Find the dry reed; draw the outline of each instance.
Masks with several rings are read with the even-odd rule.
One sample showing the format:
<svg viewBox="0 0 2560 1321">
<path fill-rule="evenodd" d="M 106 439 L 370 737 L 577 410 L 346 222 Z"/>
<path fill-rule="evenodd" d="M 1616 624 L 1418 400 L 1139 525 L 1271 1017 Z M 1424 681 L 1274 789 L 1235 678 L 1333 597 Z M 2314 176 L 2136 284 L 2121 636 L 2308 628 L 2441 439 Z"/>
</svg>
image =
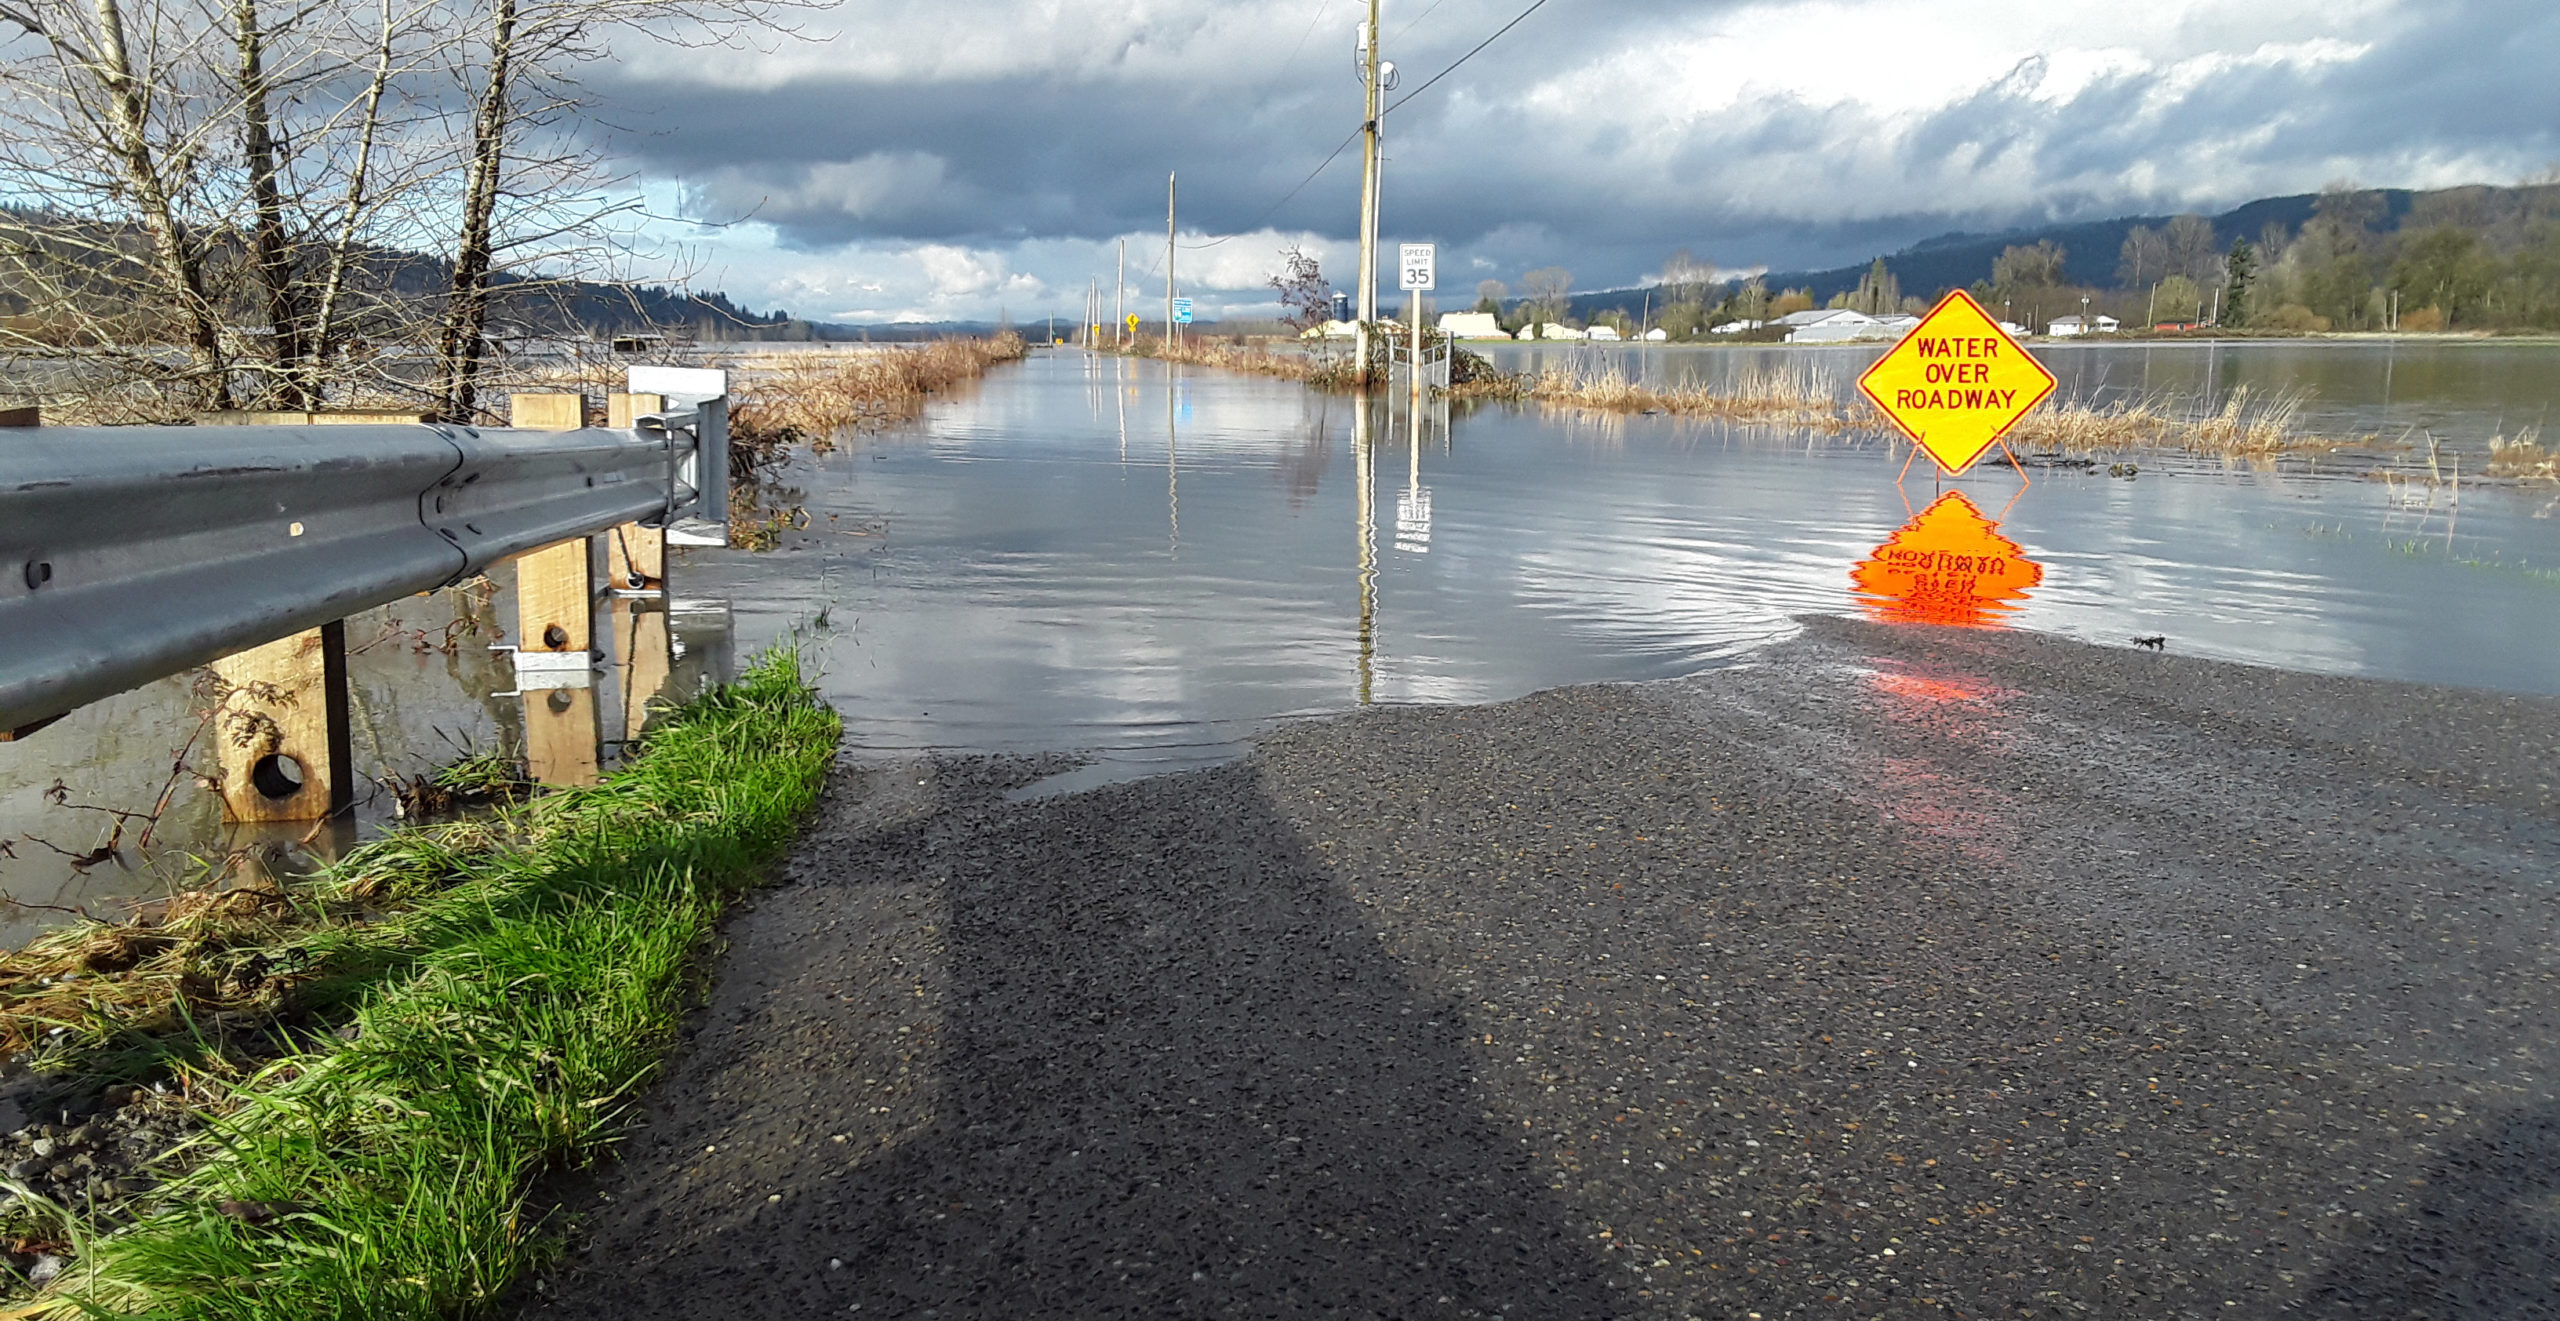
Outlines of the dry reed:
<svg viewBox="0 0 2560 1321">
<path fill-rule="evenodd" d="M 1316 388 L 1333 389 L 1351 388 L 1358 383 L 1355 367 L 1347 354 L 1326 351 L 1284 352 L 1231 339 L 1223 340 L 1204 337 L 1174 340 L 1170 344 L 1161 339 L 1138 339 L 1126 350 L 1130 355 L 1186 364 L 1294 380 Z"/>
<path fill-rule="evenodd" d="M 1028 349 L 1019 336 L 1007 331 L 992 338 L 939 340 L 917 348 L 882 348 L 853 352 L 800 352 L 742 355 L 728 360 L 738 372 L 731 422 L 733 440 L 757 449 L 805 442 L 824 450 L 846 434 L 894 424 L 919 415 L 927 399 L 977 379 L 995 365 L 1021 359 Z"/>
<path fill-rule="evenodd" d="M 1598 371 L 1559 370 L 1506 376 L 1455 389 L 1459 397 L 1517 400 L 1599 411 L 1708 417 L 1743 423 L 1824 432 L 1892 429 L 1892 423 L 1862 397 L 1850 396 L 1820 369 L 1760 368 L 1722 384 L 1655 385 L 1632 381 L 1613 365 Z M 2049 402 L 2029 414 L 2007 438 L 2016 448 L 2072 454 L 2171 448 L 2236 457 L 2335 449 L 2344 442 L 2308 433 L 2299 424 L 2305 397 L 2292 391 L 2258 398 L 2245 386 L 2233 390 L 2217 412 L 2200 413 L 2164 396 L 2105 405 Z M 2527 470 L 2550 466 L 2541 451 L 2520 439 L 2512 465 Z"/>
<path fill-rule="evenodd" d="M 2486 472 L 2489 477 L 2525 481 L 2560 481 L 2560 454 L 2540 443 L 2537 428 L 2524 428 L 2513 440 L 2502 435 L 2492 438 Z"/>
<path fill-rule="evenodd" d="M 1459 387 L 1455 392 L 1462 397 L 1518 399 L 1558 406 L 1617 412 L 1670 414 L 1833 431 L 1846 429 L 1853 424 L 1843 415 L 1833 381 L 1817 370 L 1754 369 L 1721 387 L 1699 384 L 1659 386 L 1630 380 L 1614 367 L 1597 373 L 1553 369 L 1533 376 L 1524 374 Z"/>
</svg>

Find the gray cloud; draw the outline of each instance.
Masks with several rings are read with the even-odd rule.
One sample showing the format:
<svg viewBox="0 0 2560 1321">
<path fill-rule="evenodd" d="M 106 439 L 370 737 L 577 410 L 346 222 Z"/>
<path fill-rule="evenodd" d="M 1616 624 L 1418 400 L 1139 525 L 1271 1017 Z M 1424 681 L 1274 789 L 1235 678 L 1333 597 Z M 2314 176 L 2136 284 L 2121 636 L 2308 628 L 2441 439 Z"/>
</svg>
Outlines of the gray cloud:
<svg viewBox="0 0 2560 1321">
<path fill-rule="evenodd" d="M 2330 44 L 2296 51 L 2169 30 L 2160 55 L 2104 68 L 2054 92 L 2057 64 L 2032 55 L 1921 106 L 1832 92 L 1821 76 L 1746 67 L 1675 70 L 1672 85 L 1612 84 L 1636 55 L 1675 48 L 1704 28 L 1785 11 L 1728 2 L 1636 7 L 1560 0 L 1389 122 L 1388 231 L 1443 241 L 1451 271 L 1567 263 L 1585 286 L 1634 280 L 1679 245 L 1724 262 L 1788 266 L 1849 261 L 1946 229 L 2215 205 L 2310 188 L 2341 173 L 2383 185 L 2499 180 L 2559 155 L 2560 8 L 2517 0 L 2373 3 L 2297 40 Z M 1106 42 L 1065 62 L 1028 57 L 964 67 L 919 53 L 911 73 L 880 57 L 838 74 L 802 62 L 769 86 L 741 77 L 671 88 L 664 72 L 596 80 L 609 118 L 636 128 L 617 147 L 641 174 L 682 181 L 693 213 L 716 219 L 752 212 L 796 249 L 927 243 L 985 247 L 1161 231 L 1164 172 L 1182 171 L 1185 228 L 1217 233 L 1263 225 L 1347 238 L 1357 196 L 1356 149 L 1276 213 L 1271 206 L 1356 124 L 1358 91 L 1347 56 L 1351 4 L 1335 3 L 1311 30 L 1314 3 L 1279 4 L 1241 36 L 1211 0 L 1163 0 L 1148 39 Z M 1514 12 L 1520 0 L 1449 0 L 1394 48 L 1414 86 Z M 1765 93 L 1703 111 L 1685 108 L 1677 83 L 1761 83 Z M 933 31 L 910 7 L 882 40 Z"/>
</svg>

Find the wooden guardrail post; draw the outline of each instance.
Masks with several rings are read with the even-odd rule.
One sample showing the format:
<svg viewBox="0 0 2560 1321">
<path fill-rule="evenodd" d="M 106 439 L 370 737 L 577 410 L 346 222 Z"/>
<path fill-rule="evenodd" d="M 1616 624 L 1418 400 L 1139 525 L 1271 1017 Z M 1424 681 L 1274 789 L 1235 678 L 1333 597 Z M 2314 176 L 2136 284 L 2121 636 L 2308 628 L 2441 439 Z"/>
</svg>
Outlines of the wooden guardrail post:
<svg viewBox="0 0 2560 1321">
<path fill-rule="evenodd" d="M 593 538 L 579 538 L 527 553 L 515 559 L 518 655 L 577 655 L 581 679 L 592 648 L 595 600 Z M 583 682 L 574 686 L 524 690 L 527 771 L 536 782 L 565 786 L 588 785 L 599 781 L 598 718 L 593 687 Z M 576 394 L 516 394 L 511 397 L 511 425 L 523 429 L 572 430 L 585 426 L 585 396 Z M 519 659 L 519 688 L 528 671 Z"/>
<path fill-rule="evenodd" d="M 614 654 L 622 712 L 620 737 L 626 742 L 636 742 L 641 736 L 649 714 L 649 704 L 665 688 L 672 671 L 671 633 L 667 611 L 656 603 L 626 598 L 611 602 Z"/>
<path fill-rule="evenodd" d="M 666 574 L 664 530 L 627 522 L 607 535 L 608 583 L 616 592 L 664 591 Z M 611 393 L 607 398 L 607 426 L 624 430 L 633 426 L 637 416 L 659 412 L 664 408 L 663 396 L 656 394 Z"/>
<path fill-rule="evenodd" d="M 353 777 L 344 622 L 334 622 L 216 661 L 212 667 L 223 683 L 213 728 L 226 818 L 236 822 L 316 821 L 346 811 L 353 806 Z"/>
<path fill-rule="evenodd" d="M 226 818 L 238 822 L 314 821 L 343 813 L 354 805 L 346 645 L 343 622 L 334 622 L 218 660 L 212 667 L 223 683 L 215 718 L 216 754 Z M 255 425 L 328 425 L 418 423 L 425 414 L 380 410 L 332 412 L 253 412 L 207 415 L 205 422 Z"/>
</svg>

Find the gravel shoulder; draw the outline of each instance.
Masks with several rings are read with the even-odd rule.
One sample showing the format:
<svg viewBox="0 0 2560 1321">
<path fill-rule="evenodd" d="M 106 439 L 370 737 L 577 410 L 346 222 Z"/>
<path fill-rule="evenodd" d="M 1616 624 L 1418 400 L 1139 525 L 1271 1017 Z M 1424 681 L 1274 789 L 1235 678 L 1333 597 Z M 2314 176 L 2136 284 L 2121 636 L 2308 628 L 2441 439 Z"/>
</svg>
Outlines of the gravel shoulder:
<svg viewBox="0 0 2560 1321">
<path fill-rule="evenodd" d="M 2560 944 L 2560 702 L 2302 675 L 2009 633 L 1900 629 L 1823 619 L 1743 665 L 1673 682 L 1564 689 L 1497 706 L 1384 709 L 1282 729 L 1229 766 L 1018 803 L 1004 792 L 1056 767 L 987 759 L 844 767 L 785 879 L 731 919 L 717 981 L 615 1163 L 549 1190 L 577 1226 L 570 1255 L 514 1308 L 541 1317 L 1010 1317 L 2551 1316 L 2560 1313 Z"/>
</svg>

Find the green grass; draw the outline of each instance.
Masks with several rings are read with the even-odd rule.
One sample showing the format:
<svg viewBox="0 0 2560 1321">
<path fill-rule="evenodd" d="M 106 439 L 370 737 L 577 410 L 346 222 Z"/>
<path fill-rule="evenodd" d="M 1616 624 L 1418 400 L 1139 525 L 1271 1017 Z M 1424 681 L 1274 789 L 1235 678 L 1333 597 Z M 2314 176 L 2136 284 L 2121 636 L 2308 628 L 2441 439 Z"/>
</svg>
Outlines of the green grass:
<svg viewBox="0 0 2560 1321">
<path fill-rule="evenodd" d="M 343 867 L 438 874 L 432 893 L 395 919 L 344 936 L 376 947 L 370 960 L 339 949 L 340 969 L 368 968 L 353 1002 L 354 1040 L 323 1036 L 224 1091 L 222 1113 L 200 1140 L 213 1155 L 160 1191 L 157 1208 L 130 1226 L 98 1237 L 60 1286 L 58 1314 L 214 1318 L 434 1318 L 479 1312 L 550 1251 L 525 1202 L 536 1176 L 595 1154 L 660 1062 L 688 998 L 690 972 L 725 903 L 781 851 L 817 798 L 840 731 L 837 716 L 805 688 L 796 654 L 780 649 L 761 658 L 739 682 L 675 712 L 628 767 L 601 786 L 546 795 L 513 810 L 485 850 L 457 851 L 431 836 L 386 841 Z"/>
</svg>

